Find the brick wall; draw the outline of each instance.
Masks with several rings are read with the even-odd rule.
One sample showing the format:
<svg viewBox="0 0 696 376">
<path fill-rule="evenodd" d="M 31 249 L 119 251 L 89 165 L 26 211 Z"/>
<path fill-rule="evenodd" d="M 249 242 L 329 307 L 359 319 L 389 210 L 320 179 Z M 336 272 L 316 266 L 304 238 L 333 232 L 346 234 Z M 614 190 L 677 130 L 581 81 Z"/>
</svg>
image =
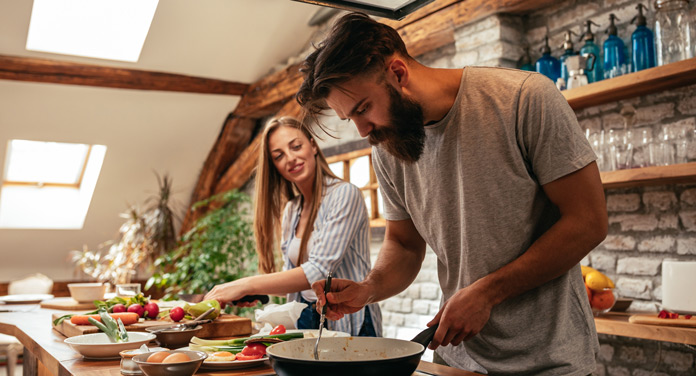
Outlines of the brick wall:
<svg viewBox="0 0 696 376">
<path fill-rule="evenodd" d="M 661 263 L 663 259 L 696 260 L 696 185 L 670 185 L 662 186 L 606 190 L 610 226 L 608 238 L 581 262 L 605 272 L 616 281 L 619 296 L 635 299 L 630 309 L 656 311 L 661 299 Z M 514 67 L 523 52 L 524 44 L 529 45 L 533 61 L 540 57 L 539 48 L 548 32 L 553 56 L 560 56 L 564 30 L 570 29 L 579 35 L 583 33 L 582 23 L 588 18 L 601 25 L 596 31 L 596 43 L 600 46 L 604 42 L 609 13 L 615 13 L 620 20 L 617 24 L 619 35 L 628 46 L 634 26 L 629 23 L 635 14 L 636 0 L 573 1 L 567 0 L 527 16 L 495 15 L 457 29 L 455 42 L 418 58 L 420 62 L 433 67 L 453 68 L 471 65 Z M 598 356 L 597 375 L 696 375 L 695 350 L 686 346 L 672 343 L 604 335 L 600 335 L 601 350 Z M 636 126 L 652 127 L 656 133 L 664 124 L 696 125 L 696 85 L 584 109 L 576 113 L 581 127 L 595 129 L 621 127 L 624 121 L 618 112 L 623 105 L 630 104 L 636 108 Z M 435 256 L 429 248 L 424 264 L 415 282 L 400 294 L 381 303 L 384 319 L 385 337 L 411 339 L 434 316 L 439 307 L 441 295 L 437 277 Z M 328 139 L 318 142 L 322 148 L 359 139 L 353 125 L 329 118 L 328 122 L 339 130 L 340 140 Z M 373 259 L 377 254 L 383 238 L 372 236 Z M 647 15 L 649 28 L 654 20 L 652 9 Z M 575 44 L 577 51 L 583 44 L 579 42 Z M 429 359 L 432 355 L 429 351 L 424 358 Z"/>
</svg>

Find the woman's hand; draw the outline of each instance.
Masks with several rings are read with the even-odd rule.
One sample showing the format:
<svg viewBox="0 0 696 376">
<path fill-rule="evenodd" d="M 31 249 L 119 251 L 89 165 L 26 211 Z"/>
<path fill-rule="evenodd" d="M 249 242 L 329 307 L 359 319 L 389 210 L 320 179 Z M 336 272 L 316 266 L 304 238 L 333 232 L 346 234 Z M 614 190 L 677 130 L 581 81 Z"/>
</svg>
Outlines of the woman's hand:
<svg viewBox="0 0 696 376">
<path fill-rule="evenodd" d="M 217 285 L 209 292 L 204 297 L 205 300 L 212 299 L 217 300 L 221 305 L 223 307 L 233 301 L 238 300 L 247 295 L 251 295 L 253 293 L 249 287 L 248 278 L 243 278 L 238 280 L 218 285 Z M 239 302 L 236 306 L 245 307 L 252 307 L 256 306 L 256 302 Z"/>
</svg>

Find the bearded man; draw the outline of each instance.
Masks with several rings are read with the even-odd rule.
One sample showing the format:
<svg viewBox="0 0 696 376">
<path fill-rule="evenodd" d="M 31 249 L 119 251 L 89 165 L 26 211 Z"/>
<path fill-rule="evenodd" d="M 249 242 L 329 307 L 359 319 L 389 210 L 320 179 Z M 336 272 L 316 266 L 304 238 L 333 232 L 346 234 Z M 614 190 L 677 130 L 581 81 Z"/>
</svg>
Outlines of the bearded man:
<svg viewBox="0 0 696 376">
<path fill-rule="evenodd" d="M 477 372 L 505 375 L 587 375 L 594 371 L 598 344 L 592 313 L 587 298 L 578 262 L 606 237 L 608 222 L 604 195 L 595 157 L 576 120 L 575 114 L 550 80 L 540 74 L 500 68 L 432 69 L 410 57 L 401 38 L 395 30 L 356 12 L 340 18 L 329 35 L 305 61 L 302 68 L 305 78 L 296 99 L 315 120 L 330 107 L 340 119 L 350 119 L 373 146 L 372 156 L 383 199 L 387 223 L 384 243 L 372 272 L 361 282 L 334 280 L 326 297 L 323 292 L 323 280 L 313 285 L 320 307 L 328 300 L 330 320 L 402 292 L 418 275 L 428 244 L 438 257 L 438 276 L 443 295 L 440 311 L 427 326 L 439 324 L 432 344 L 437 362 Z"/>
</svg>

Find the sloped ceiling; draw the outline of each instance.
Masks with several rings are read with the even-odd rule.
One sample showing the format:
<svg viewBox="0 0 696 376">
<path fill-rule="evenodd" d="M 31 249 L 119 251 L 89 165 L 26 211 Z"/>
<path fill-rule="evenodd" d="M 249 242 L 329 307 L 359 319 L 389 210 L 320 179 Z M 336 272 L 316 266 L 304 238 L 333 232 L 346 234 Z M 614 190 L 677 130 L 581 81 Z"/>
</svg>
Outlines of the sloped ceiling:
<svg viewBox="0 0 696 376">
<path fill-rule="evenodd" d="M 117 216 L 131 204 L 141 204 L 156 191 L 156 180 L 153 171 L 170 174 L 174 181 L 175 199 L 181 211 L 185 208 L 201 167 L 228 113 L 233 110 L 240 98 L 236 96 L 129 90 L 0 80 L 0 174 L 4 166 L 7 142 L 11 139 L 22 139 L 103 144 L 109 148 L 83 229 L 69 231 L 0 229 L 0 282 L 12 280 L 34 272 L 41 272 L 56 280 L 74 279 L 68 252 L 86 245 L 93 248 L 105 241 L 115 239 L 123 220 Z M 32 5 L 31 1 L 0 0 L 0 55 L 22 56 L 181 74 L 246 83 L 253 83 L 278 65 L 301 52 L 314 29 L 306 25 L 318 7 L 286 0 L 161 0 L 138 63 L 126 63 L 25 51 L 25 44 Z"/>
</svg>

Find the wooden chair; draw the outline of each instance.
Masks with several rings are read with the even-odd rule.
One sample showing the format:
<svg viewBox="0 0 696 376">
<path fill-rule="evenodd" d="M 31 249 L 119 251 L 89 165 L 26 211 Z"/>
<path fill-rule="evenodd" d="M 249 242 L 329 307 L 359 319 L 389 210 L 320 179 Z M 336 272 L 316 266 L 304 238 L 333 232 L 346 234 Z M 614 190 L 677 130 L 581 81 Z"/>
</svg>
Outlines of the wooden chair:
<svg viewBox="0 0 696 376">
<path fill-rule="evenodd" d="M 52 291 L 53 281 L 45 275 L 39 273 L 11 282 L 8 286 L 8 293 L 12 295 L 15 294 L 50 294 Z M 15 370 L 18 357 L 23 351 L 23 346 L 15 337 L 7 335 L 0 334 L 0 355 L 5 353 L 7 360 L 7 376 L 15 376 Z"/>
</svg>

